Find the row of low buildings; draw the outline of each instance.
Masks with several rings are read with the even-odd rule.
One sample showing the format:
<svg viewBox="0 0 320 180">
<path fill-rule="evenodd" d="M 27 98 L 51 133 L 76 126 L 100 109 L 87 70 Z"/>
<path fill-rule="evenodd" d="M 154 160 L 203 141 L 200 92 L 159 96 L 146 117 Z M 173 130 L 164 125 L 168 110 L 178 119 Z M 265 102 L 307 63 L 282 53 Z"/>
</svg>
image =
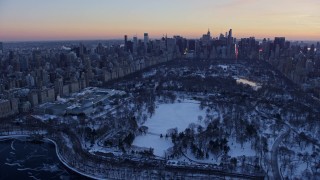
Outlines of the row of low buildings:
<svg viewBox="0 0 320 180">
<path fill-rule="evenodd" d="M 27 88 L 15 88 L 4 92 L 2 97 L 0 100 L 0 118 L 4 118 L 19 113 L 26 113 L 31 111 L 33 107 L 37 106 L 44 103 L 56 101 L 57 97 L 65 97 L 70 95 L 70 94 L 79 92 L 93 82 L 97 80 L 101 80 L 101 83 L 107 82 L 111 80 L 117 79 L 135 72 L 142 70 L 146 68 L 157 64 L 166 62 L 174 59 L 174 57 L 171 53 L 171 55 L 164 55 L 157 57 L 144 57 L 139 59 L 133 60 L 124 60 L 119 62 L 115 65 L 111 67 L 104 68 L 102 74 L 97 74 L 92 72 L 92 69 L 88 68 L 86 72 L 81 74 L 80 78 L 71 82 L 64 82 L 63 77 L 59 77 L 54 81 L 54 85 L 50 87 L 44 86 L 40 88 L 29 89 Z"/>
<path fill-rule="evenodd" d="M 80 115 L 84 114 L 88 116 L 95 117 L 99 117 L 105 115 L 108 109 L 103 108 L 107 105 L 110 105 L 110 100 L 109 98 L 116 94 L 121 95 L 125 94 L 125 92 L 121 91 L 106 89 L 102 89 L 94 87 L 88 87 L 83 90 L 79 93 L 73 95 L 69 98 L 63 99 L 64 100 L 59 99 L 53 103 L 45 103 L 38 106 L 33 109 L 38 114 L 48 114 L 57 116 L 61 116 L 66 114 L 73 115 Z"/>
<path fill-rule="evenodd" d="M 130 62 L 126 61 L 121 62 L 120 65 L 114 67 L 110 69 L 106 68 L 103 69 L 103 81 L 106 82 L 113 79 L 117 79 L 127 75 L 144 69 L 151 66 L 166 62 L 174 59 L 174 56 L 172 55 L 168 56 L 148 57 L 144 57 L 135 61 Z"/>
<path fill-rule="evenodd" d="M 154 65 L 172 60 L 178 57 L 176 39 L 166 37 L 159 40 L 150 41 L 146 32 L 144 42 L 139 41 L 135 37 L 133 42 L 125 40 L 125 48 L 118 44 L 104 46 L 100 43 L 97 48 L 89 49 L 81 43 L 79 46 L 71 46 L 71 48 L 55 48 L 45 47 L 38 49 L 32 48 L 33 44 L 30 44 L 30 48 L 10 50 L 0 55 L 0 108 L 0 118 L 4 118 L 19 113 L 25 113 L 29 112 L 38 105 L 57 100 L 57 98 L 70 96 L 72 93 L 76 93 L 89 86 L 98 86 L 111 80 L 117 79 L 130 74 Z"/>
<path fill-rule="evenodd" d="M 4 93 L 4 95 L 0 101 L 0 118 L 5 118 L 16 114 L 20 112 L 21 113 L 25 113 L 30 112 L 32 108 L 40 104 L 55 101 L 57 97 L 56 94 L 55 87 L 50 87 L 52 88 L 35 89 L 29 90 L 31 89 L 14 89 Z M 75 93 L 80 91 L 80 87 L 79 82 L 76 82 L 72 83 L 63 85 L 63 89 L 65 94 Z"/>
</svg>

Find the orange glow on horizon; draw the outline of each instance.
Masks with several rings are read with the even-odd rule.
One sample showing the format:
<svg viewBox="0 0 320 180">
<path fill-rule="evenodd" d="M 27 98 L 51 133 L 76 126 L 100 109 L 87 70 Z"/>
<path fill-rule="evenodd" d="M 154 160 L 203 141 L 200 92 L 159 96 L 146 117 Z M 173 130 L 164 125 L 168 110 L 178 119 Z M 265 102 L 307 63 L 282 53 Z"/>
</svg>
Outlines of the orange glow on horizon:
<svg viewBox="0 0 320 180">
<path fill-rule="evenodd" d="M 213 37 L 218 37 L 221 32 L 223 34 L 231 28 L 234 32 L 234 37 L 239 38 L 255 36 L 257 39 L 266 38 L 272 38 L 278 36 L 283 36 L 290 40 L 309 40 L 320 41 L 320 25 L 319 21 L 320 13 L 320 0 L 309 0 L 305 1 L 295 0 L 227 0 L 229 1 L 220 0 L 212 1 L 208 0 L 204 0 L 200 2 L 192 0 L 164 0 L 160 1 L 140 0 L 140 4 L 131 0 L 116 1 L 82 0 L 70 0 L 66 1 L 60 0 L 53 1 L 39 0 L 30 0 L 26 1 L 14 0 L 4 0 L 0 2 L 0 41 L 56 40 L 107 39 L 122 39 L 124 35 L 128 35 L 130 39 L 136 34 L 139 38 L 143 38 L 143 33 L 148 32 L 151 39 L 159 38 L 168 33 L 168 37 L 175 35 L 180 35 L 187 38 L 199 38 L 210 29 Z"/>
<path fill-rule="evenodd" d="M 101 39 L 122 39 L 124 35 L 128 35 L 129 40 L 130 39 L 137 35 L 138 38 L 143 39 L 143 32 L 148 32 L 150 39 L 155 39 L 160 38 L 167 34 L 169 38 L 175 35 L 179 35 L 186 38 L 194 39 L 198 39 L 207 32 L 207 29 L 203 29 L 195 31 L 187 31 L 185 30 L 180 32 L 179 30 L 171 31 L 143 31 L 141 30 L 137 31 L 123 30 L 121 29 L 113 31 L 111 30 L 101 30 L 97 27 L 98 28 L 94 28 L 81 30 L 76 31 L 72 29 L 66 29 L 63 31 L 53 29 L 44 31 L 42 30 L 25 30 L 21 31 L 13 30 L 9 34 L 0 33 L 0 37 L 1 41 L 18 41 L 41 40 L 88 40 L 92 39 L 96 40 Z M 320 38 L 318 33 L 306 33 L 302 31 L 300 33 L 299 31 L 293 32 L 288 31 L 284 34 L 277 30 L 265 32 L 253 31 L 255 30 L 247 31 L 237 31 L 237 29 L 233 29 L 233 36 L 238 39 L 248 37 L 254 37 L 257 39 L 268 38 L 272 39 L 275 37 L 283 36 L 290 40 L 319 40 Z M 223 34 L 230 29 L 226 29 L 220 33 L 216 30 L 211 30 L 211 34 L 214 38 L 218 37 L 221 33 Z"/>
</svg>

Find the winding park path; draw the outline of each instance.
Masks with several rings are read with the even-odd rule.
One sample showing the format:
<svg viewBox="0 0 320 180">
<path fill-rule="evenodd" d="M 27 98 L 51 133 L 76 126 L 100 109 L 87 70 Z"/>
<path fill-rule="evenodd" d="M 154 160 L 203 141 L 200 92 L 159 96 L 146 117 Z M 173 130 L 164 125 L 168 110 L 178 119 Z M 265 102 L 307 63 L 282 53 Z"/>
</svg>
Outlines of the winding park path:
<svg viewBox="0 0 320 180">
<path fill-rule="evenodd" d="M 290 129 L 288 129 L 288 130 L 280 135 L 275 141 L 272 147 L 271 163 L 272 167 L 273 175 L 273 179 L 277 180 L 281 180 L 282 179 L 282 175 L 281 177 L 278 161 L 278 158 L 279 146 L 286 136 L 289 135 Z"/>
</svg>

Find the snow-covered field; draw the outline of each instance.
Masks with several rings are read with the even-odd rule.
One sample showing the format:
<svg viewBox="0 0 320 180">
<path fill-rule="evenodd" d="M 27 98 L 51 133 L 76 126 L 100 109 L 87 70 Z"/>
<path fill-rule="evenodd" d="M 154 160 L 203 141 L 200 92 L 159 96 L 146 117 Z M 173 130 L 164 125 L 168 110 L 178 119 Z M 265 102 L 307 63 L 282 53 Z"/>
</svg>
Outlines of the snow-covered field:
<svg viewBox="0 0 320 180">
<path fill-rule="evenodd" d="M 243 143 L 243 146 L 235 141 L 235 139 L 229 139 L 228 146 L 229 144 L 230 150 L 228 154 L 229 155 L 232 157 L 246 156 L 255 156 L 256 154 L 256 152 L 252 149 L 251 148 L 251 144 L 252 143 L 248 142 Z"/>
<path fill-rule="evenodd" d="M 157 135 L 147 134 L 145 135 L 143 135 L 136 137 L 133 143 L 133 145 L 141 147 L 145 147 L 148 148 L 150 147 L 154 149 L 154 154 L 157 156 L 164 157 L 165 155 L 165 151 L 169 148 L 173 146 L 173 144 L 170 138 L 165 139 L 165 137 L 161 138 Z"/>
<path fill-rule="evenodd" d="M 173 146 L 170 138 L 164 139 L 168 129 L 177 128 L 179 133 L 183 131 L 192 123 L 199 124 L 198 120 L 198 116 L 205 116 L 205 111 L 199 109 L 199 102 L 192 100 L 185 100 L 185 101 L 173 103 L 174 104 L 159 104 L 156 109 L 154 115 L 142 125 L 149 127 L 147 135 L 142 135 L 135 138 L 133 145 L 143 147 L 148 147 L 154 148 L 154 154 L 162 157 L 165 155 L 164 151 Z M 160 134 L 162 134 L 164 138 L 160 138 Z"/>
</svg>

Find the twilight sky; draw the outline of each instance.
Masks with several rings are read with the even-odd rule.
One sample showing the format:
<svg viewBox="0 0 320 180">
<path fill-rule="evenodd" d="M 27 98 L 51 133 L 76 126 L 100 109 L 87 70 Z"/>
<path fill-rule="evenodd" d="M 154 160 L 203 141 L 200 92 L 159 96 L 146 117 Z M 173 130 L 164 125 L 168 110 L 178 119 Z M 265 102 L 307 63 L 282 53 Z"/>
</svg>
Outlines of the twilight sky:
<svg viewBox="0 0 320 180">
<path fill-rule="evenodd" d="M 148 32 L 151 38 L 156 38 L 161 36 L 166 33 L 170 36 L 178 34 L 190 38 L 198 38 L 210 28 L 212 35 L 216 37 L 220 33 L 232 28 L 235 36 L 239 38 L 253 36 L 257 38 L 280 36 L 284 36 L 288 39 L 295 40 L 320 40 L 320 0 L 0 0 L 0 41 L 52 40 L 76 39 L 74 40 L 123 38 L 123 34 L 127 34 L 131 39 L 136 33 L 141 39 L 144 32 Z"/>
</svg>

